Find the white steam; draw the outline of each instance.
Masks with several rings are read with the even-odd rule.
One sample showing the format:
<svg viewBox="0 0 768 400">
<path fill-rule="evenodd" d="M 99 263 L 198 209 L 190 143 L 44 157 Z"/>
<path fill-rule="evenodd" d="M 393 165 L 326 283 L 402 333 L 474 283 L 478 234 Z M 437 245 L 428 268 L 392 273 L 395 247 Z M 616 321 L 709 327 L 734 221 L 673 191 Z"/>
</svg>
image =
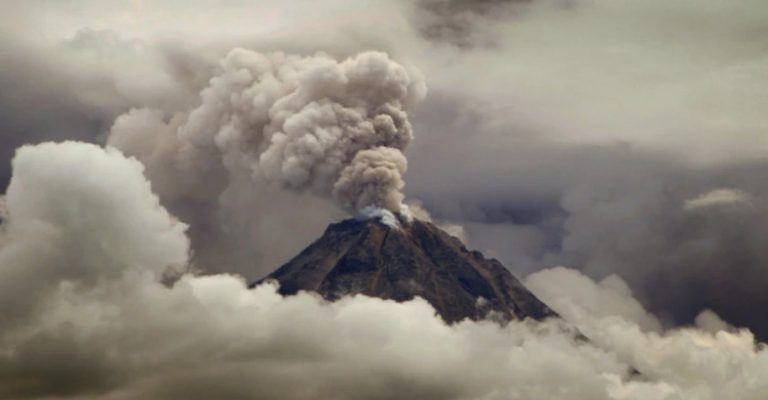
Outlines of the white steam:
<svg viewBox="0 0 768 400">
<path fill-rule="evenodd" d="M 232 175 L 247 173 L 257 182 L 276 182 L 288 189 L 332 197 L 346 210 L 354 212 L 371 205 L 399 212 L 403 198 L 402 191 L 406 160 L 402 153 L 414 136 L 406 110 L 422 98 L 425 90 L 423 82 L 412 78 L 406 69 L 381 52 L 367 52 L 339 61 L 322 54 L 305 57 L 277 53 L 266 55 L 243 49 L 234 49 L 222 60 L 219 70 L 201 93 L 199 105 L 166 121 L 160 110 L 135 110 L 119 118 L 112 129 L 109 143 L 139 158 L 148 165 L 165 164 L 150 172 L 151 176 L 168 174 L 169 163 L 180 176 L 170 181 L 179 181 L 187 186 L 180 191 L 187 194 L 210 190 L 211 180 L 232 180 Z"/>
</svg>

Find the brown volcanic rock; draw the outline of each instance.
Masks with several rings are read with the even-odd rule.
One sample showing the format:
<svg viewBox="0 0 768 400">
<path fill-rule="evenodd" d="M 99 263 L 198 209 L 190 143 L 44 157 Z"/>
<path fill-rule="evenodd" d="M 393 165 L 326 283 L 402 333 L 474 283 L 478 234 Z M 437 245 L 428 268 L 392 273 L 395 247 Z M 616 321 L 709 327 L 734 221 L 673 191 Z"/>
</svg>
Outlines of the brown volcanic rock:
<svg viewBox="0 0 768 400">
<path fill-rule="evenodd" d="M 475 320 L 488 317 L 506 320 L 527 318 L 541 319 L 557 315 L 530 292 L 496 259 L 486 259 L 480 252 L 467 250 L 460 240 L 451 236 L 427 221 L 413 220 L 398 227 L 385 224 L 378 219 L 358 220 L 351 219 L 330 225 L 322 236 L 290 261 L 254 285 L 269 279 L 278 280 L 281 294 L 290 295 L 302 290 L 318 292 L 327 300 L 335 300 L 347 294 L 363 294 L 369 296 L 404 301 L 420 296 L 429 302 L 446 322 L 455 322 L 468 318 Z"/>
</svg>

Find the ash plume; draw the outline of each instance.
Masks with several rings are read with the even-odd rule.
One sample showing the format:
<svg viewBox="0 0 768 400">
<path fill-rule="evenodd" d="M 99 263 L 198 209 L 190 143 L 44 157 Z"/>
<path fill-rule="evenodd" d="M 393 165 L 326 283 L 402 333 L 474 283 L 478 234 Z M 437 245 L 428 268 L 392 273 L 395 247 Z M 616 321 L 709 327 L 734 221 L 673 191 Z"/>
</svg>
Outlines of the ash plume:
<svg viewBox="0 0 768 400">
<path fill-rule="evenodd" d="M 334 198 L 341 207 L 353 213 L 370 206 L 385 208 L 397 212 L 402 208 L 403 175 L 407 166 L 402 152 L 414 137 L 407 110 L 424 96 L 424 83 L 412 77 L 405 68 L 381 52 L 366 52 L 338 61 L 326 55 L 298 56 L 279 53 L 263 54 L 243 49 L 234 49 L 221 61 L 220 68 L 200 95 L 200 104 L 188 111 L 173 115 L 167 122 L 160 110 L 136 110 L 117 119 L 108 142 L 152 165 L 151 158 L 175 168 L 188 193 L 195 193 L 210 182 L 199 177 L 228 176 L 240 173 L 249 174 L 255 182 L 274 182 L 287 189 Z M 161 155 L 153 154 L 159 147 Z"/>
</svg>

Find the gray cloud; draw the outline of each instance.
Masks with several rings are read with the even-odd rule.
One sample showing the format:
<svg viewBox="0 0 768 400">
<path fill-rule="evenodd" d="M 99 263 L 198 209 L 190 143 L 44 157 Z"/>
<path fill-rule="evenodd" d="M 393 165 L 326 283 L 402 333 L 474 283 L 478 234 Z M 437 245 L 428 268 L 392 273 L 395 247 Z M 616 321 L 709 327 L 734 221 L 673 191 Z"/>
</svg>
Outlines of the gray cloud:
<svg viewBox="0 0 768 400">
<path fill-rule="evenodd" d="M 459 165 L 441 164 L 426 152 L 424 157 L 412 157 L 409 194 L 421 198 L 436 217 L 455 221 L 466 226 L 470 242 L 505 261 L 518 274 L 525 275 L 544 266 L 562 264 L 581 269 L 593 277 L 602 278 L 614 273 L 627 280 L 644 303 L 668 324 L 689 324 L 703 308 L 712 308 L 732 322 L 751 326 L 763 338 L 768 332 L 764 318 L 751 310 L 768 305 L 761 291 L 768 284 L 761 232 L 767 214 L 764 206 L 767 187 L 760 178 L 768 168 L 764 161 L 733 160 L 729 163 L 702 165 L 681 159 L 674 151 L 660 152 L 624 144 L 575 146 L 541 142 L 521 136 L 512 139 L 501 129 L 496 133 L 486 129 L 485 141 L 466 139 L 460 134 L 445 142 L 440 150 L 444 155 L 460 150 L 464 161 Z M 458 125 L 441 131 L 472 132 L 472 119 L 458 118 L 452 121 Z M 418 139 L 414 149 L 421 151 Z M 450 182 L 466 182 L 459 186 Z"/>
<path fill-rule="evenodd" d="M 447 43 L 461 48 L 484 47 L 491 47 L 498 44 L 498 37 L 492 33 L 483 29 L 489 20 L 495 22 L 507 21 L 526 9 L 524 7 L 532 0 L 420 0 L 418 4 L 418 10 L 414 15 L 418 28 L 423 35 L 430 40 Z"/>
<path fill-rule="evenodd" d="M 0 29 L 0 44 L 3 48 L 0 57 L 4 67 L 0 73 L 0 132 L 0 186 L 5 187 L 10 176 L 10 160 L 15 149 L 24 144 L 44 141 L 73 139 L 94 142 L 103 142 L 115 118 L 133 105 L 158 106 L 173 110 L 185 104 L 199 77 L 186 75 L 182 65 L 194 65 L 198 71 L 205 71 L 204 56 L 182 56 L 180 50 L 151 45 L 143 41 L 125 39 L 113 31 L 82 29 L 69 38 L 49 43 L 26 37 L 18 38 Z"/>
</svg>

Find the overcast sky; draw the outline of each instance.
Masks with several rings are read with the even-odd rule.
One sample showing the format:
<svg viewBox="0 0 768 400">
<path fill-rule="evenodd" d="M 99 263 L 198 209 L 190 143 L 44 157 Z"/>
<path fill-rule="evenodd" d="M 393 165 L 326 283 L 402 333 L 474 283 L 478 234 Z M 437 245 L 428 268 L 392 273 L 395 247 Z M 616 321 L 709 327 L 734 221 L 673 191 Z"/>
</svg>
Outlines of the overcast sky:
<svg viewBox="0 0 768 400">
<path fill-rule="evenodd" d="M 172 255 L 149 249 L 146 256 L 123 264 L 174 265 L 201 275 L 231 273 L 251 282 L 278 267 L 319 235 L 327 224 L 349 216 L 371 201 L 394 210 L 424 208 L 438 224 L 462 233 L 469 245 L 501 260 L 515 275 L 536 285 L 544 296 L 561 291 L 571 299 L 617 296 L 628 304 L 609 311 L 583 306 L 600 317 L 622 315 L 627 321 L 657 332 L 695 324 L 702 329 L 730 325 L 749 328 L 760 340 L 768 340 L 768 229 L 768 112 L 768 4 L 761 0 L 530 0 L 315 1 L 177 0 L 32 0 L 0 3 L 0 184 L 5 192 L 10 182 L 68 182 L 70 175 L 20 175 L 16 169 L 49 172 L 46 158 L 62 154 L 61 168 L 102 150 L 47 147 L 12 168 L 11 161 L 19 145 L 72 140 L 113 147 L 138 160 L 139 175 L 118 153 L 107 153 L 101 172 L 75 168 L 71 174 L 96 174 L 83 191 L 118 191 L 124 179 L 137 198 L 103 213 L 144 213 L 142 198 L 156 196 L 164 211 L 145 218 L 184 224 L 166 235 Z M 36 213 L 56 215 L 58 196 L 76 196 L 75 190 L 47 193 L 19 183 L 8 190 L 9 225 L 3 244 L 46 243 L 35 230 Z M 8 389 L 9 396 L 108 393 L 115 399 L 143 393 L 180 393 L 148 379 L 122 393 L 103 391 L 141 373 L 109 370 L 115 373 L 57 393 L 53 380 L 31 391 Z M 52 315 L 32 320 L 18 315 L 35 310 L 23 301 L 13 315 L 30 326 L 51 322 Z M 689 382 L 658 373 L 659 385 L 684 392 Z M 132 226 L 112 237 L 118 242 L 153 247 L 135 237 Z M 320 128 L 339 137 L 336 141 L 305 140 L 304 132 Z M 6 360 L 10 378 L 39 372 L 31 361 L 23 369 Z M 126 222 L 122 220 L 75 233 L 88 238 Z M 29 255 L 5 254 L 0 261 L 30 266 Z M 443 398 L 441 390 L 427 385 L 409 393 Z M 210 321 L 186 320 L 166 329 L 172 333 Z M 387 164 L 387 173 L 367 181 L 365 169 Z M 50 204 L 23 205 L 36 196 L 53 196 Z M 183 294 L 157 295 L 168 308 Z M 598 376 L 616 372 L 612 361 L 601 364 Z M 284 320 L 271 314 L 242 326 Z M 380 382 L 368 382 L 365 389 L 375 399 Z M 307 336 L 295 339 L 332 352 Z M 94 263 L 110 263 L 121 256 L 94 258 Z M 494 340 L 470 327 L 460 340 L 476 334 Z M 175 355 L 163 361 L 169 369 L 179 360 Z M 86 269 L 61 276 L 91 276 Z M 331 396 L 345 385 L 324 387 Z M 631 350 L 598 350 L 626 356 Z M 468 359 L 479 356 L 484 350 L 468 350 Z M 231 332 L 210 334 L 231 341 Z M 267 377 L 281 376 L 271 365 Z M 477 394 L 469 383 L 465 398 Z M 155 318 L 136 312 L 131 318 Z"/>
</svg>

